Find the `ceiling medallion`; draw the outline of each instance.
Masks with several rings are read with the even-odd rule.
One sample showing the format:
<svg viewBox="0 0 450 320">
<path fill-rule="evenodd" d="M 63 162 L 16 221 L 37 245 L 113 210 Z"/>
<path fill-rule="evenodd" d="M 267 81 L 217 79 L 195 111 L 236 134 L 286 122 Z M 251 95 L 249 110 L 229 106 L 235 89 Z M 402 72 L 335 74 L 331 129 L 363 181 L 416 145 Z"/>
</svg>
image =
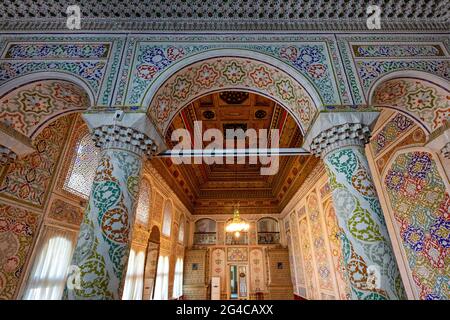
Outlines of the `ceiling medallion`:
<svg viewBox="0 0 450 320">
<path fill-rule="evenodd" d="M 257 110 L 255 113 L 255 117 L 258 119 L 264 119 L 266 117 L 267 113 L 266 111 L 262 110 Z"/>
<path fill-rule="evenodd" d="M 222 100 L 228 104 L 240 104 L 244 102 L 249 96 L 249 92 L 235 91 L 224 91 L 219 93 L 219 95 Z"/>
<path fill-rule="evenodd" d="M 203 116 L 204 118 L 209 120 L 214 119 L 215 115 L 216 114 L 212 111 L 208 110 L 203 112 Z"/>
</svg>

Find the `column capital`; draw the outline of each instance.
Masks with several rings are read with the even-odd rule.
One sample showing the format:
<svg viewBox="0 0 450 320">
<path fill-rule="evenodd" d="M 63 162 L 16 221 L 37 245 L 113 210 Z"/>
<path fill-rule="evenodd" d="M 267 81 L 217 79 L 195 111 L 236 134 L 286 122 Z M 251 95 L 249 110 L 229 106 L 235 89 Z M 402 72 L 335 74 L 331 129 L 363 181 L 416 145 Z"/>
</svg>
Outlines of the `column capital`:
<svg viewBox="0 0 450 320">
<path fill-rule="evenodd" d="M 97 146 L 103 149 L 112 148 L 123 149 L 137 154 L 141 156 L 151 157 L 156 154 L 165 150 L 166 147 L 163 139 L 159 134 L 156 128 L 145 113 L 124 113 L 119 117 L 113 112 L 102 112 L 92 113 L 83 113 L 83 117 L 89 127 Z"/>
<path fill-rule="evenodd" d="M 310 145 L 310 151 L 317 156 L 322 158 L 331 151 L 340 148 L 348 146 L 359 146 L 363 147 L 369 141 L 371 132 L 368 126 L 360 123 L 348 123 L 346 124 L 338 125 L 321 132 L 320 134 L 313 139 Z"/>
<path fill-rule="evenodd" d="M 369 141 L 372 126 L 379 116 L 379 111 L 365 106 L 359 108 L 359 106 L 349 107 L 342 106 L 334 108 L 336 110 L 322 110 L 316 118 L 313 124 L 306 135 L 303 147 L 304 148 L 317 156 L 323 157 L 332 150 L 346 146 L 353 145 L 363 146 Z"/>
</svg>

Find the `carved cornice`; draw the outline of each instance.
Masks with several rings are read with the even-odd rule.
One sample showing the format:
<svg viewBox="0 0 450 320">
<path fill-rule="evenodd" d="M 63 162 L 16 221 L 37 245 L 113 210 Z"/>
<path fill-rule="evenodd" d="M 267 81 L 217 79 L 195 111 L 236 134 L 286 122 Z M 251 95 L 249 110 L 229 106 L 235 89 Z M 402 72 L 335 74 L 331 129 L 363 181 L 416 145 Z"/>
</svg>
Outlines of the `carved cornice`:
<svg viewBox="0 0 450 320">
<path fill-rule="evenodd" d="M 360 146 L 364 147 L 365 144 L 369 142 L 371 132 L 369 127 L 360 123 L 352 123 L 332 127 L 322 132 L 312 140 L 311 147 L 311 152 L 317 156 L 319 156 L 323 159 L 329 152 L 339 148 L 350 146 Z"/>
<path fill-rule="evenodd" d="M 144 134 L 135 129 L 116 125 L 109 126 L 105 125 L 94 129 L 93 134 L 93 139 L 97 147 L 100 147 L 102 150 L 112 148 L 122 149 L 131 152 L 135 153 L 141 156 L 146 156 L 150 158 L 156 154 L 157 150 L 157 146 L 154 141 Z"/>
</svg>

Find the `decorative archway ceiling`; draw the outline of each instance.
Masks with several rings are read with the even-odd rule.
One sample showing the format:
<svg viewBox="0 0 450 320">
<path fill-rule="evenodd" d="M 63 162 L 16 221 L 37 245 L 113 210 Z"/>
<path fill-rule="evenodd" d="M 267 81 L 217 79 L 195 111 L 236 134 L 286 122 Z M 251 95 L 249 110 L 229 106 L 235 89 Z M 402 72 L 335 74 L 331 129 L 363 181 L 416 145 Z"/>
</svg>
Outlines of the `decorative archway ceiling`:
<svg viewBox="0 0 450 320">
<path fill-rule="evenodd" d="M 173 117 L 185 106 L 197 98 L 212 92 L 224 91 L 246 91 L 255 92 L 273 99 L 290 112 L 303 131 L 307 131 L 317 111 L 317 108 L 308 92 L 293 78 L 281 70 L 263 62 L 237 57 L 225 57 L 223 58 L 215 58 L 195 63 L 178 71 L 169 78 L 158 90 L 154 95 L 147 112 L 154 121 L 160 132 L 165 134 Z"/>
<path fill-rule="evenodd" d="M 407 113 L 415 119 L 426 125 L 426 129 L 429 133 L 435 130 L 447 121 L 450 121 L 450 91 L 428 81 L 416 78 L 396 78 L 385 82 L 375 89 L 372 99 L 372 104 L 378 106 L 392 107 Z"/>
<path fill-rule="evenodd" d="M 266 0 L 239 1 L 163 0 L 149 4 L 139 0 L 97 0 L 83 3 L 81 7 L 83 29 L 102 30 L 183 30 L 215 31 L 220 30 L 360 30 L 367 31 L 366 22 L 367 15 L 366 10 L 367 2 L 359 0 L 338 0 L 334 1 L 322 0 L 286 0 L 282 1 Z M 0 29 L 19 29 L 23 30 L 50 29 L 61 29 L 66 31 L 65 13 L 67 6 L 74 5 L 74 1 L 64 0 L 55 1 L 49 0 L 17 0 L 13 1 L 2 1 L 0 5 Z M 448 20 L 448 2 L 437 0 L 422 0 L 418 1 L 404 0 L 381 0 L 374 2 L 382 7 L 383 30 L 427 29 L 440 28 L 446 31 Z"/>
<path fill-rule="evenodd" d="M 299 187 L 318 160 L 310 155 L 301 157 L 280 157 L 279 172 L 275 176 L 260 175 L 261 163 L 249 164 L 246 158 L 246 164 L 198 164 L 174 165 L 169 158 L 151 160 L 153 165 L 169 182 L 171 186 L 185 203 L 196 214 L 230 214 L 235 200 L 240 200 L 242 213 L 255 213 L 259 210 L 274 214 L 280 213 L 290 196 Z M 193 136 L 194 121 L 202 121 L 202 131 L 213 128 L 223 131 L 230 127 L 238 127 L 246 129 L 280 129 L 280 147 L 286 148 L 301 147 L 303 137 L 299 128 L 292 116 L 283 108 L 273 100 L 257 94 L 239 91 L 222 91 L 200 97 L 181 110 L 172 120 L 165 136 L 168 149 L 172 148 L 177 143 L 170 140 L 173 130 L 181 128 L 188 129 Z"/>
<path fill-rule="evenodd" d="M 10 92 L 6 95 L 0 98 L 0 122 L 15 130 L 25 136 L 32 138 L 36 135 L 46 122 L 51 121 L 60 115 L 87 109 L 90 104 L 90 100 L 85 91 L 76 85 L 66 81 L 47 80 L 30 83 L 20 87 Z"/>
</svg>

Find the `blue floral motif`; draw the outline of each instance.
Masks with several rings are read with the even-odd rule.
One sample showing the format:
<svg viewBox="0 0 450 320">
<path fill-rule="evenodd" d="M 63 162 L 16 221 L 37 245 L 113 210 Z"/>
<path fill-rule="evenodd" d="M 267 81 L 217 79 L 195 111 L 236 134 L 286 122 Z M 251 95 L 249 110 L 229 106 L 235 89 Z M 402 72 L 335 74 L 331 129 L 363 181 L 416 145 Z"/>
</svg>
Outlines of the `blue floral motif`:
<svg viewBox="0 0 450 320">
<path fill-rule="evenodd" d="M 90 80 L 94 80 L 99 81 L 101 78 L 103 74 L 103 66 L 99 64 L 90 62 L 84 62 L 80 64 L 80 75 L 84 78 Z"/>
<path fill-rule="evenodd" d="M 314 63 L 321 61 L 323 58 L 320 51 L 319 50 L 316 46 L 312 46 L 310 47 L 306 47 L 301 49 L 298 56 L 296 61 L 293 64 L 304 70 L 309 66 Z"/>
<path fill-rule="evenodd" d="M 34 62 L 4 62 L 0 63 L 0 85 L 5 82 L 15 77 L 36 72 L 55 70 L 61 72 L 66 72 L 84 78 L 94 92 L 98 91 L 102 79 L 105 71 L 106 63 L 102 61 L 76 62 L 62 62 L 58 61 L 42 62 L 32 61 Z"/>
<path fill-rule="evenodd" d="M 437 223 L 433 225 L 430 229 L 432 237 L 443 247 L 448 249 L 449 247 L 450 249 L 450 221 L 446 221 L 441 218 L 439 219 L 438 219 Z"/>
<path fill-rule="evenodd" d="M 14 44 L 9 47 L 6 53 L 6 58 L 21 59 L 63 58 L 74 59 L 81 59 L 106 58 L 108 54 L 109 49 L 108 45 L 102 43 L 96 44 L 73 44 L 58 43 L 54 44 Z"/>
<path fill-rule="evenodd" d="M 405 242 L 406 243 L 416 252 L 423 250 L 424 246 L 424 237 L 425 239 L 424 233 L 421 229 L 413 227 L 414 226 L 408 226 L 408 227 L 403 233 L 403 238 Z"/>
<path fill-rule="evenodd" d="M 425 179 L 428 173 L 431 169 L 432 164 L 431 161 L 429 154 L 425 153 L 414 153 L 414 155 L 410 162 L 407 166 L 408 174 L 412 177 L 414 178 Z"/>
<path fill-rule="evenodd" d="M 144 51 L 142 55 L 142 59 L 143 61 L 155 66 L 159 69 L 163 69 L 170 65 L 171 61 L 167 58 L 164 52 L 161 48 L 156 47 L 152 47 Z"/>
</svg>

